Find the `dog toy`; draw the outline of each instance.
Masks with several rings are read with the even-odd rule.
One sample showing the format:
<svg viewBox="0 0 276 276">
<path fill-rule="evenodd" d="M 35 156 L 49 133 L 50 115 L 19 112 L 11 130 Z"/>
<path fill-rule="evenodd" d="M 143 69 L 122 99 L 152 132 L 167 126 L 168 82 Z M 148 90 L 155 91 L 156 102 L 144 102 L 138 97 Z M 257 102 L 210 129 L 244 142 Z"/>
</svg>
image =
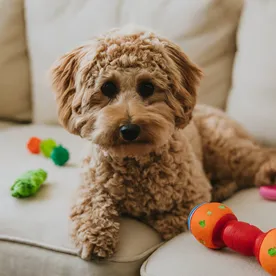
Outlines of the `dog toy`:
<svg viewBox="0 0 276 276">
<path fill-rule="evenodd" d="M 49 158 L 51 155 L 51 153 L 56 146 L 57 146 L 56 142 L 52 139 L 45 139 L 47 140 L 42 140 L 40 144 L 40 149 L 43 155 L 47 158 Z"/>
<path fill-rule="evenodd" d="M 47 172 L 41 169 L 37 169 L 39 170 L 32 170 L 28 171 L 15 180 L 15 181 L 11 188 L 11 195 L 14 197 L 20 198 L 32 196 L 32 195 L 36 194 L 47 177 Z"/>
<path fill-rule="evenodd" d="M 39 154 L 40 152 L 40 145 L 41 141 L 40 139 L 36 137 L 32 137 L 32 139 L 31 137 L 27 143 L 27 147 L 30 152 L 34 154 Z"/>
<path fill-rule="evenodd" d="M 207 248 L 216 249 L 227 247 L 245 256 L 255 256 L 264 270 L 274 276 L 276 276 L 276 228 L 264 233 L 258 228 L 245 222 L 239 221 L 230 208 L 229 208 L 223 204 L 214 202 L 212 203 L 207 203 L 196 206 L 190 213 L 188 220 L 188 228 L 197 240 Z"/>
<path fill-rule="evenodd" d="M 61 145 L 57 145 L 56 141 L 52 139 L 48 139 L 42 140 L 36 137 L 31 137 L 27 143 L 27 147 L 30 152 L 34 154 L 37 154 L 41 152 L 46 158 L 50 158 L 54 163 L 54 164 L 58 166 L 62 166 L 66 164 L 70 157 L 69 151 Z"/>
<path fill-rule="evenodd" d="M 272 186 L 262 186 L 259 190 L 260 195 L 264 198 L 270 200 L 276 200 L 276 185 Z"/>
<path fill-rule="evenodd" d="M 52 150 L 52 151 L 50 156 L 54 163 L 59 166 L 63 166 L 69 159 L 69 154 L 68 150 L 60 145 L 56 147 Z"/>
</svg>

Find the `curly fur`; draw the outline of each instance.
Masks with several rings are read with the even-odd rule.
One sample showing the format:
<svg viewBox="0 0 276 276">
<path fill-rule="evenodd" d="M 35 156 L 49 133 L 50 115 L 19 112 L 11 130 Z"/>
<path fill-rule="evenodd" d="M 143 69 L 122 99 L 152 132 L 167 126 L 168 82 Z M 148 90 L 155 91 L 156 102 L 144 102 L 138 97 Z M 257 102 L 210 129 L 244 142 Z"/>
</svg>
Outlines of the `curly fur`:
<svg viewBox="0 0 276 276">
<path fill-rule="evenodd" d="M 83 163 L 83 182 L 72 210 L 71 218 L 73 223 L 72 235 L 82 258 L 105 258 L 113 255 L 117 247 L 120 225 L 118 217 L 125 214 L 141 220 L 156 229 L 165 241 L 186 230 L 187 218 L 190 211 L 195 205 L 212 199 L 219 201 L 226 199 L 239 189 L 255 186 L 274 184 L 276 174 L 276 160 L 274 150 L 261 148 L 238 124 L 230 119 L 221 111 L 205 106 L 196 106 L 196 90 L 202 73 L 189 59 L 177 45 L 150 32 L 142 31 L 125 34 L 120 30 L 114 30 L 64 55 L 52 69 L 53 85 L 57 100 L 60 122 L 70 132 L 80 136 L 89 141 L 90 146 Z M 138 124 L 142 130 L 140 136 L 133 142 L 125 142 L 121 137 L 119 131 L 120 126 L 128 122 Z M 136 92 L 137 85 L 144 80 L 151 81 L 155 88 L 154 94 L 145 100 Z M 120 91 L 112 100 L 101 94 L 101 85 L 108 80 L 112 80 L 118 86 Z"/>
</svg>

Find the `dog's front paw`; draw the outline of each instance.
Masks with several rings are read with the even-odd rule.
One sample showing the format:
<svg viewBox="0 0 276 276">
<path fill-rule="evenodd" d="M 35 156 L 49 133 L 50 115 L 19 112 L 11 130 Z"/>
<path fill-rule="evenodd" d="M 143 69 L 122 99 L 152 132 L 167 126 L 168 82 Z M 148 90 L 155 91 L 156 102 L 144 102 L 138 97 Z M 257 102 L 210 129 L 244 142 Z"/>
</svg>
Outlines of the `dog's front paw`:
<svg viewBox="0 0 276 276">
<path fill-rule="evenodd" d="M 110 242 L 105 241 L 97 242 L 93 243 L 88 241 L 78 245 L 78 253 L 80 257 L 84 260 L 97 260 L 112 257 L 115 252 L 115 245 L 114 243 L 109 241 Z"/>
<path fill-rule="evenodd" d="M 255 185 L 258 187 L 263 186 L 267 186 L 276 185 L 276 159 L 274 158 L 264 163 L 260 168 L 256 175 L 255 180 Z"/>
<path fill-rule="evenodd" d="M 115 252 L 116 247 L 118 242 L 118 237 L 111 232 L 103 232 L 98 234 L 100 235 L 95 235 L 95 233 L 79 233 L 77 240 L 75 240 L 77 248 L 78 248 L 78 253 L 81 258 L 85 260 L 98 259 L 105 259 L 111 257 Z M 82 238 L 85 237 L 84 239 Z"/>
<path fill-rule="evenodd" d="M 87 260 L 87 261 L 91 259 L 92 259 L 93 252 L 94 246 L 94 245 L 89 243 L 89 242 L 85 243 L 84 243 L 80 245 L 78 245 L 78 254 L 83 260 Z"/>
<path fill-rule="evenodd" d="M 110 258 L 115 252 L 118 243 L 119 237 L 119 223 L 117 222 L 110 221 L 108 226 L 105 224 L 106 227 L 100 227 L 103 226 L 100 222 L 98 223 L 102 226 L 88 225 L 84 224 L 76 226 L 73 230 L 72 237 L 78 250 L 78 253 L 81 258 L 85 260 L 98 259 L 103 259 Z"/>
</svg>

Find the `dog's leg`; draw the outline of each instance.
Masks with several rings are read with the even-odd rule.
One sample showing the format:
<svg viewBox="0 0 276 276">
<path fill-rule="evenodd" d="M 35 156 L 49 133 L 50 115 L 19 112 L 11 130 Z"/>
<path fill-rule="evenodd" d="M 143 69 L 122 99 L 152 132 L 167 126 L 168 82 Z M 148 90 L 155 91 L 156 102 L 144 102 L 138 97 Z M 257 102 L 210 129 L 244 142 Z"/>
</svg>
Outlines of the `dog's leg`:
<svg viewBox="0 0 276 276">
<path fill-rule="evenodd" d="M 161 236 L 164 240 L 168 240 L 187 230 L 188 228 L 187 221 L 188 223 L 188 217 L 191 211 L 195 206 L 204 202 L 210 202 L 210 196 L 206 193 L 192 202 L 186 203 L 181 202 L 175 206 L 175 208 L 170 212 L 155 214 L 145 218 L 143 221 L 155 229 Z"/>
<path fill-rule="evenodd" d="M 183 176 L 179 179 L 179 183 L 175 183 L 175 189 L 172 185 L 173 192 L 180 195 L 179 200 L 174 200 L 174 208 L 161 212 L 157 209 L 151 214 L 145 217 L 143 220 L 157 231 L 164 240 L 168 240 L 187 230 L 187 221 L 190 211 L 197 205 L 206 202 L 210 202 L 211 198 L 211 185 L 203 170 L 201 162 L 197 158 L 195 154 L 192 150 L 190 144 L 183 137 L 182 142 L 182 147 L 185 151 L 178 154 L 182 157 L 181 162 L 183 166 L 180 175 Z M 174 155 L 175 159 L 177 158 L 177 154 Z M 165 199 L 161 198 L 159 199 L 162 201 Z"/>
<path fill-rule="evenodd" d="M 263 148 L 259 145 L 235 122 L 231 120 L 223 113 L 214 109 L 209 109 L 198 112 L 200 113 L 195 116 L 195 121 L 198 127 L 202 140 L 204 156 L 204 165 L 206 172 L 211 174 L 214 179 L 218 182 L 216 185 L 222 185 L 226 182 L 222 180 L 229 179 L 235 181 L 238 189 L 256 186 L 267 185 L 271 185 L 275 184 L 276 176 L 276 157 L 275 150 L 271 150 Z M 228 196 L 233 187 L 231 185 L 229 193 L 225 193 Z"/>
<path fill-rule="evenodd" d="M 188 215 L 189 215 L 186 209 L 184 211 L 183 209 L 181 214 L 171 213 L 164 214 L 153 217 L 147 219 L 146 222 L 148 224 L 156 230 L 161 236 L 163 240 L 168 240 L 187 230 L 187 223 Z"/>
<path fill-rule="evenodd" d="M 102 191 L 93 187 L 87 185 L 80 188 L 80 193 L 75 204 L 72 209 L 71 218 L 73 225 L 72 237 L 79 251 L 81 258 L 88 260 L 92 258 L 106 258 L 112 256 L 118 243 L 119 233 L 119 226 L 118 213 L 112 200 L 109 195 Z"/>
<path fill-rule="evenodd" d="M 195 204 L 188 206 L 182 207 L 178 206 L 176 209 L 169 213 L 164 213 L 155 215 L 150 217 L 145 220 L 145 222 L 156 230 L 161 236 L 163 240 L 169 240 L 183 232 L 184 232 L 188 229 L 187 224 L 189 213 L 193 207 L 197 205 L 196 202 Z"/>
<path fill-rule="evenodd" d="M 238 189 L 237 183 L 233 181 L 224 181 L 226 182 L 222 182 L 218 185 L 214 185 L 213 187 L 212 194 L 212 201 L 217 202 L 221 202 L 231 197 Z"/>
</svg>

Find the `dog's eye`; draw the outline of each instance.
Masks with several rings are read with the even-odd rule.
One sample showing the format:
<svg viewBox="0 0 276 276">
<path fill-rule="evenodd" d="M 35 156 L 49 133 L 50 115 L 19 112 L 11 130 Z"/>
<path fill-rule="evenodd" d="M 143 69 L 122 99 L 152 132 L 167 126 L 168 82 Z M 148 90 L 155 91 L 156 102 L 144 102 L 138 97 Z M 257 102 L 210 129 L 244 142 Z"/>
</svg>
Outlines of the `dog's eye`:
<svg viewBox="0 0 276 276">
<path fill-rule="evenodd" d="M 106 96 L 110 98 L 112 98 L 117 94 L 118 90 L 117 86 L 113 83 L 113 82 L 109 81 L 105 83 L 104 83 L 101 88 L 102 93 Z"/>
<path fill-rule="evenodd" d="M 154 85 L 152 83 L 148 82 L 143 82 L 139 84 L 138 89 L 138 93 L 144 98 L 146 98 L 150 96 L 154 93 Z"/>
</svg>

